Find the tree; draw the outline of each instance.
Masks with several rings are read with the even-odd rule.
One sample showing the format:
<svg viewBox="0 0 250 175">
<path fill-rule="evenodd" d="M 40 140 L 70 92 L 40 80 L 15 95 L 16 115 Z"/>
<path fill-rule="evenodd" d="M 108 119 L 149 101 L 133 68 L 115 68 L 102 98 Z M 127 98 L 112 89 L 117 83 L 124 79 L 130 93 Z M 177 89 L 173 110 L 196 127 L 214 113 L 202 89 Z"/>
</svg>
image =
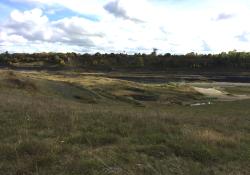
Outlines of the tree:
<svg viewBox="0 0 250 175">
<path fill-rule="evenodd" d="M 144 61 L 143 57 L 139 56 L 140 57 L 136 57 L 136 67 L 144 67 Z"/>
<path fill-rule="evenodd" d="M 157 54 L 158 49 L 157 48 L 153 48 L 153 52 L 151 54 L 152 56 L 156 56 Z"/>
</svg>

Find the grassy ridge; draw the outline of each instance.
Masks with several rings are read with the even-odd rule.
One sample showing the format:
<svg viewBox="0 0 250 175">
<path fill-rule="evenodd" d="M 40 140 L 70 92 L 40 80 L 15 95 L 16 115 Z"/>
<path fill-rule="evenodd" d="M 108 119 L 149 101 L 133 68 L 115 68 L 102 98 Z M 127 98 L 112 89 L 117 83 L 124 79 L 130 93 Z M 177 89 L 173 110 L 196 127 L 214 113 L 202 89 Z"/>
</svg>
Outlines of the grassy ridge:
<svg viewBox="0 0 250 175">
<path fill-rule="evenodd" d="M 53 174 L 63 174 L 67 175 L 76 174 L 130 174 L 134 175 L 181 174 L 249 174 L 250 154 L 250 108 L 249 110 L 250 100 L 227 102 L 217 102 L 213 105 L 192 107 L 185 104 L 207 99 L 201 95 L 196 93 L 188 86 L 180 86 L 175 84 L 157 85 L 149 85 L 129 82 L 92 75 L 77 76 L 64 74 L 32 73 L 17 73 L 1 71 L 0 89 L 0 174 L 15 174 L 19 175 L 34 174 L 44 175 Z"/>
</svg>

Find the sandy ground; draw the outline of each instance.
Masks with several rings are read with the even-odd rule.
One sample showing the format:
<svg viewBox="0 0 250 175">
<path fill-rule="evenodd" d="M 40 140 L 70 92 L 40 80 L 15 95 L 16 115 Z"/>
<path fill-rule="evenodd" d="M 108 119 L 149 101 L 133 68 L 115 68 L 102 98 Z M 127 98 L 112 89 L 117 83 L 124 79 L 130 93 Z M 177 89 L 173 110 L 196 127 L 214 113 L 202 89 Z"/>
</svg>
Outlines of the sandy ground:
<svg viewBox="0 0 250 175">
<path fill-rule="evenodd" d="M 192 82 L 190 83 L 185 83 L 192 86 L 194 86 L 207 88 L 212 87 L 237 87 L 235 86 L 249 87 L 250 89 L 250 83 L 243 83 L 227 82 Z"/>
<path fill-rule="evenodd" d="M 205 88 L 197 87 L 193 87 L 196 91 L 200 93 L 209 97 L 216 98 L 221 101 L 232 101 L 239 100 L 250 99 L 250 96 L 246 95 L 239 95 L 229 94 L 226 92 L 224 92 L 220 90 L 213 88 Z"/>
</svg>

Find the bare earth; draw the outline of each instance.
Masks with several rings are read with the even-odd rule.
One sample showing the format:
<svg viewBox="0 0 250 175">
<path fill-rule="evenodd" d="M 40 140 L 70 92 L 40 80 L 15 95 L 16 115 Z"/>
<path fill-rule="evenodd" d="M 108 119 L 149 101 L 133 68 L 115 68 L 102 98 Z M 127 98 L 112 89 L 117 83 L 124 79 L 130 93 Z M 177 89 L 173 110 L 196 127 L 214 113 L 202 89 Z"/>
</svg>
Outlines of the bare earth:
<svg viewBox="0 0 250 175">
<path fill-rule="evenodd" d="M 213 88 L 205 88 L 197 87 L 193 87 L 196 91 L 204 95 L 214 98 L 218 98 L 218 100 L 223 101 L 230 101 L 241 100 L 250 99 L 250 96 L 248 95 L 235 95 L 229 94 L 226 92 L 224 92 L 220 90 Z"/>
</svg>

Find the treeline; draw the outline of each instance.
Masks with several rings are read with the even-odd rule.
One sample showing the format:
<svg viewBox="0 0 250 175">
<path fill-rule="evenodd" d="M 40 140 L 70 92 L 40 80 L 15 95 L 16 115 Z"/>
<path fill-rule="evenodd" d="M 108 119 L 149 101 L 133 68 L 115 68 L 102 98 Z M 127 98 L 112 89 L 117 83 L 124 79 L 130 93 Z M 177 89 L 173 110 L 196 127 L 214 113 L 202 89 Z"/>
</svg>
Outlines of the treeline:
<svg viewBox="0 0 250 175">
<path fill-rule="evenodd" d="M 226 68 L 250 69 L 250 52 L 243 52 L 231 51 L 227 53 L 224 52 L 219 54 L 202 54 L 190 53 L 183 55 L 172 55 L 169 53 L 158 55 L 154 52 L 151 54 L 140 54 L 140 53 L 132 55 L 124 54 L 102 54 L 98 53 L 94 54 L 61 53 L 32 53 L 34 54 L 17 53 L 11 54 L 7 52 L 0 54 L 0 66 L 10 66 L 21 65 L 25 63 L 31 63 L 29 64 L 40 62 L 45 66 L 52 65 L 62 67 L 77 67 L 99 69 L 107 69 L 109 70 L 122 68 L 125 69 L 140 69 L 161 70 L 165 70 L 170 68 L 193 69 L 203 69 Z"/>
</svg>

